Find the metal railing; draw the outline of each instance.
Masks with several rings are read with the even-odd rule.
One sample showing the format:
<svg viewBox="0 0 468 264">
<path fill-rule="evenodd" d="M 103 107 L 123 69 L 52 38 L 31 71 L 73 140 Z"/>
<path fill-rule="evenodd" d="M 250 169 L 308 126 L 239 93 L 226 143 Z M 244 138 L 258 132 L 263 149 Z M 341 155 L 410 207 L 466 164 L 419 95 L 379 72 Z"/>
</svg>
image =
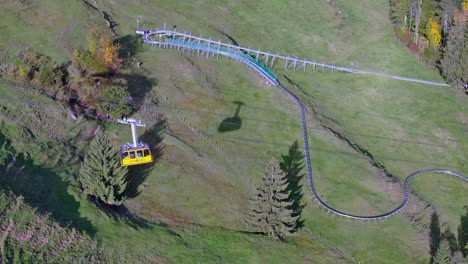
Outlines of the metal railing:
<svg viewBox="0 0 468 264">
<path fill-rule="evenodd" d="M 166 44 L 165 38 L 177 39 L 184 42 L 188 42 L 196 44 L 209 46 L 213 53 L 216 49 L 227 48 L 238 52 L 240 51 L 251 56 L 257 61 L 263 62 L 266 67 L 273 66 L 275 61 L 284 60 L 284 68 L 287 69 L 291 68 L 295 70 L 300 69 L 306 70 L 308 66 L 314 69 L 327 69 L 333 71 L 353 73 L 357 74 L 384 77 L 404 81 L 426 84 L 440 86 L 449 86 L 448 84 L 444 83 L 393 75 L 382 73 L 359 70 L 348 67 L 338 66 L 305 59 L 272 53 L 234 45 L 208 39 L 199 36 L 195 36 L 190 33 L 184 33 L 173 30 L 157 29 L 155 31 L 149 30 L 137 30 L 137 34 L 142 34 L 145 42 L 151 44 Z M 152 40 L 150 36 L 156 36 L 158 40 Z"/>
</svg>

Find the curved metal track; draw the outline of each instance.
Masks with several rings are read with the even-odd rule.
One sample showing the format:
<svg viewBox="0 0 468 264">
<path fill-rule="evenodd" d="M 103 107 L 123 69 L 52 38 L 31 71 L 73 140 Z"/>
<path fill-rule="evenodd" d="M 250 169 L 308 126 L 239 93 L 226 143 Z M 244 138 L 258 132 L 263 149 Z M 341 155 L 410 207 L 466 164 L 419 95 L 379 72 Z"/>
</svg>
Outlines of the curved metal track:
<svg viewBox="0 0 468 264">
<path fill-rule="evenodd" d="M 147 43 L 154 44 L 165 47 L 169 47 L 165 41 L 166 38 L 177 40 L 175 39 L 181 40 L 186 43 L 191 43 L 200 47 L 202 46 L 210 48 L 210 52 L 217 53 L 216 50 L 230 50 L 234 52 L 242 51 L 243 53 L 251 56 L 257 61 L 264 61 L 265 66 L 272 65 L 276 62 L 282 61 L 285 62 L 285 69 L 292 68 L 295 70 L 299 68 L 305 71 L 307 66 L 311 66 L 314 70 L 317 68 L 327 69 L 332 71 L 345 72 L 356 74 L 373 76 L 377 76 L 410 82 L 439 86 L 449 86 L 448 84 L 439 82 L 406 77 L 376 72 L 365 71 L 351 68 L 318 62 L 313 60 L 301 59 L 294 57 L 267 52 L 225 43 L 222 42 L 195 36 L 189 33 L 184 33 L 165 29 L 153 31 L 140 29 L 135 32 L 142 35 L 148 40 Z M 155 34 L 158 38 L 158 41 L 152 41 L 149 37 Z"/>
<path fill-rule="evenodd" d="M 314 201 L 329 213 L 350 219 L 363 221 L 378 220 L 384 220 L 399 213 L 407 206 L 409 199 L 409 186 L 412 179 L 417 175 L 425 173 L 433 173 L 444 174 L 454 176 L 468 183 L 468 178 L 460 173 L 448 170 L 440 169 L 436 169 L 422 170 L 411 173 L 405 180 L 404 193 L 404 198 L 401 204 L 391 211 L 380 215 L 364 216 L 355 215 L 343 212 L 333 208 L 326 204 L 319 196 L 314 187 L 312 170 L 309 149 L 307 127 L 306 122 L 305 109 L 298 97 L 280 83 L 273 72 L 261 63 L 242 51 L 226 48 L 212 47 L 198 43 L 177 40 L 169 38 L 172 35 L 167 35 L 167 31 L 145 31 L 143 35 L 143 41 L 148 44 L 157 45 L 161 47 L 195 50 L 213 54 L 217 54 L 232 58 L 245 64 L 258 73 L 272 84 L 279 88 L 291 98 L 296 104 L 299 109 L 301 118 L 301 124 L 303 136 L 306 168 L 308 177 L 308 182 L 310 190 L 314 198 Z M 156 41 L 151 39 L 151 35 L 158 35 L 160 40 L 162 36 L 166 36 L 163 41 Z"/>
</svg>

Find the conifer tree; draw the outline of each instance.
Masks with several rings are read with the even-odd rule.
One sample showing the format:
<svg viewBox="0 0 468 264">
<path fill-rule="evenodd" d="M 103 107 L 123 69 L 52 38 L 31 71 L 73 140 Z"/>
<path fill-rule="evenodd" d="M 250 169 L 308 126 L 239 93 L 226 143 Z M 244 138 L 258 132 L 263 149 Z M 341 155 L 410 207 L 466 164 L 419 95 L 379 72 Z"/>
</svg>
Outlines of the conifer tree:
<svg viewBox="0 0 468 264">
<path fill-rule="evenodd" d="M 461 88 L 468 80 L 468 59 L 467 54 L 463 54 L 468 52 L 468 33 L 466 33 L 468 27 L 467 27 L 463 21 L 456 21 L 454 25 L 451 28 L 448 35 L 446 45 L 443 51 L 443 57 L 441 61 L 440 67 L 443 75 L 447 81 L 449 83 L 455 87 Z"/>
<path fill-rule="evenodd" d="M 452 264 L 453 262 L 451 259 L 452 252 L 451 254 L 451 252 L 449 243 L 447 241 L 443 240 L 440 244 L 435 257 L 433 261 L 433 264 Z"/>
<path fill-rule="evenodd" d="M 411 0 L 410 13 L 411 16 L 414 17 L 414 37 L 413 42 L 416 43 L 418 42 L 419 36 L 419 26 L 421 21 L 422 11 L 422 0 Z"/>
<path fill-rule="evenodd" d="M 457 8 L 456 6 L 457 4 L 455 0 L 440 0 L 439 5 L 438 15 L 440 18 L 443 34 L 443 42 L 445 42 L 452 24 L 454 14 Z"/>
<path fill-rule="evenodd" d="M 454 233 L 453 234 L 449 226 L 447 226 L 445 230 L 441 235 L 441 239 L 447 241 L 450 247 L 451 253 L 452 251 L 452 256 L 460 250 L 460 248 L 458 244 L 458 242 Z"/>
<path fill-rule="evenodd" d="M 407 27 L 408 22 L 408 18 L 410 6 L 410 0 L 390 0 L 390 17 L 394 23 L 403 27 Z"/>
<path fill-rule="evenodd" d="M 281 170 L 277 161 L 273 159 L 270 162 L 262 181 L 262 185 L 257 187 L 256 195 L 251 200 L 251 210 L 249 217 L 246 221 L 252 230 L 256 232 L 266 234 L 281 240 L 286 236 L 296 231 L 294 227 L 297 220 L 298 216 L 292 216 L 292 210 L 289 209 L 292 203 L 288 200 L 289 196 L 287 189 L 286 173 Z"/>
<path fill-rule="evenodd" d="M 93 139 L 90 145 L 90 149 L 82 163 L 79 173 L 79 181 L 84 193 L 89 196 L 94 197 L 105 204 L 117 206 L 122 204 L 126 198 L 124 194 L 127 186 L 126 176 L 128 168 L 120 166 L 118 151 L 114 150 L 108 137 L 104 132 L 101 132 Z"/>
<path fill-rule="evenodd" d="M 464 206 L 465 210 L 466 210 L 465 214 L 460 217 L 460 224 L 457 229 L 458 235 L 458 240 L 460 248 L 464 257 L 468 257 L 468 248 L 465 246 L 468 246 L 468 206 Z"/>
</svg>

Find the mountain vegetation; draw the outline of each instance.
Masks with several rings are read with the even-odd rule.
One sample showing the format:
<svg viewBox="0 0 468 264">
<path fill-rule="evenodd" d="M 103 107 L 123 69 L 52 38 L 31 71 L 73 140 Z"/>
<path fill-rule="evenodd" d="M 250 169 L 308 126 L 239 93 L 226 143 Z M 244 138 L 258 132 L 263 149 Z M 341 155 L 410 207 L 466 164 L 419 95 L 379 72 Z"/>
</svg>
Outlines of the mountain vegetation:
<svg viewBox="0 0 468 264">
<path fill-rule="evenodd" d="M 395 26 L 397 35 L 403 43 L 414 52 L 421 54 L 424 60 L 433 66 L 438 68 L 448 83 L 457 88 L 468 90 L 468 44 L 468 8 L 465 0 L 390 0 L 390 16 Z"/>
<path fill-rule="evenodd" d="M 127 87 L 129 82 L 124 75 L 115 76 L 122 71 L 124 60 L 119 57 L 121 46 L 115 43 L 109 30 L 103 26 L 90 29 L 87 38 L 88 49 L 79 48 L 72 51 L 71 60 L 72 66 L 58 63 L 51 58 L 28 48 L 19 52 L 17 58 L 8 60 L 0 63 L 0 74 L 3 78 L 29 87 L 40 91 L 54 99 L 72 107 L 79 114 L 84 114 L 90 117 L 102 120 L 110 118 L 120 118 L 128 115 L 133 111 L 131 97 Z"/>
<path fill-rule="evenodd" d="M 36 210 L 25 203 L 22 197 L 18 197 L 7 191 L 3 190 L 0 194 L 0 224 L 1 250 L 0 259 L 1 263 L 108 263 L 115 260 L 112 256 L 93 239 L 89 236 L 81 233 L 73 228 L 64 227 L 53 221 L 49 216 L 38 213 Z"/>
<path fill-rule="evenodd" d="M 451 264 L 455 263 L 451 260 L 451 252 L 449 244 L 447 241 L 443 240 L 440 244 L 437 250 L 437 252 L 434 258 L 433 263 L 436 264 Z"/>
<path fill-rule="evenodd" d="M 288 190 L 287 174 L 281 170 L 277 161 L 273 159 L 269 163 L 262 181 L 261 185 L 257 187 L 257 191 L 251 200 L 251 211 L 246 221 L 250 228 L 255 232 L 261 233 L 276 238 L 283 240 L 289 235 L 297 231 L 296 222 L 299 216 L 294 216 L 293 212 L 290 208 L 293 202 L 289 200 L 290 194 Z"/>
<path fill-rule="evenodd" d="M 468 257 L 468 206 L 465 207 L 466 213 L 461 216 L 460 217 L 460 223 L 458 227 L 458 240 L 461 251 L 464 257 Z"/>
<path fill-rule="evenodd" d="M 413 56 L 395 39 L 395 26 L 388 21 L 388 0 L 269 1 L 69 0 L 0 0 L 0 194 L 0 231 L 2 262 L 100 263 L 428 263 L 435 258 L 443 240 L 448 242 L 451 254 L 439 254 L 462 264 L 459 251 L 464 241 L 460 215 L 465 215 L 467 185 L 454 178 L 430 173 L 414 179 L 410 187 L 410 204 L 399 214 L 384 221 L 356 222 L 328 215 L 315 206 L 307 182 L 302 146 L 301 120 L 294 102 L 244 65 L 230 60 L 144 45 L 140 35 L 135 34 L 135 24 L 147 29 L 166 27 L 237 45 L 364 70 L 440 82 L 444 79 L 438 72 Z M 405 177 L 413 171 L 432 168 L 445 168 L 467 175 L 466 96 L 459 90 L 374 76 L 322 71 L 318 68 L 295 71 L 284 68 L 283 61 L 274 61 L 271 66 L 281 83 L 295 94 L 305 106 L 314 183 L 320 199 L 340 211 L 361 215 L 376 215 L 388 212 L 401 202 Z M 395 13 L 405 26 L 397 26 L 396 31 L 411 50 L 440 69 L 453 85 L 460 88 L 464 83 L 460 35 L 449 33 L 463 17 L 464 1 L 439 1 L 446 12 L 439 12 L 439 3 L 432 1 L 395 1 Z M 131 138 L 130 130 L 113 121 L 129 114 L 146 122 L 147 128 L 137 128 L 142 141 L 148 143 L 154 155 L 154 163 L 129 168 L 127 174 L 118 165 L 117 148 Z M 270 158 L 279 156 L 279 163 L 264 169 Z M 430 223 L 433 211 L 438 213 L 438 225 Z M 457 29 L 465 42 L 464 24 Z M 232 102 L 239 105 L 237 113 L 233 116 Z M 108 138 L 96 144 L 102 135 Z"/>
<path fill-rule="evenodd" d="M 95 199 L 99 202 L 109 205 L 114 206 L 122 205 L 126 198 L 125 193 L 127 185 L 127 167 L 121 167 L 119 160 L 119 152 L 113 148 L 108 136 L 103 132 L 97 134 L 90 144 L 89 150 L 80 168 L 78 179 L 84 194 Z"/>
</svg>

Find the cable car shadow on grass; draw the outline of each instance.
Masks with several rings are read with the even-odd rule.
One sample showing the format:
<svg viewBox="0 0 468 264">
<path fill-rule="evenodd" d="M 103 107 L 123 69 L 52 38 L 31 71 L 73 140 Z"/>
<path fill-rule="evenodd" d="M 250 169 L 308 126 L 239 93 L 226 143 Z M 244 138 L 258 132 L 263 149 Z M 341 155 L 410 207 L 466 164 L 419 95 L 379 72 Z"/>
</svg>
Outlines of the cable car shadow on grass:
<svg viewBox="0 0 468 264">
<path fill-rule="evenodd" d="M 128 198 L 132 198 L 137 197 L 142 190 L 144 183 L 148 177 L 151 173 L 156 163 L 161 158 L 163 151 L 163 147 L 161 144 L 163 137 L 164 131 L 166 127 L 166 120 L 160 120 L 142 135 L 138 139 L 148 144 L 150 148 L 153 158 L 153 162 L 145 164 L 134 166 L 128 166 L 128 182 L 126 194 Z"/>
<path fill-rule="evenodd" d="M 218 128 L 218 131 L 222 133 L 227 132 L 238 130 L 241 128 L 242 124 L 242 120 L 239 116 L 239 114 L 241 106 L 245 105 L 243 102 L 239 101 L 235 101 L 232 103 L 237 104 L 237 108 L 235 113 L 234 116 L 224 119 L 220 124 Z"/>
</svg>

